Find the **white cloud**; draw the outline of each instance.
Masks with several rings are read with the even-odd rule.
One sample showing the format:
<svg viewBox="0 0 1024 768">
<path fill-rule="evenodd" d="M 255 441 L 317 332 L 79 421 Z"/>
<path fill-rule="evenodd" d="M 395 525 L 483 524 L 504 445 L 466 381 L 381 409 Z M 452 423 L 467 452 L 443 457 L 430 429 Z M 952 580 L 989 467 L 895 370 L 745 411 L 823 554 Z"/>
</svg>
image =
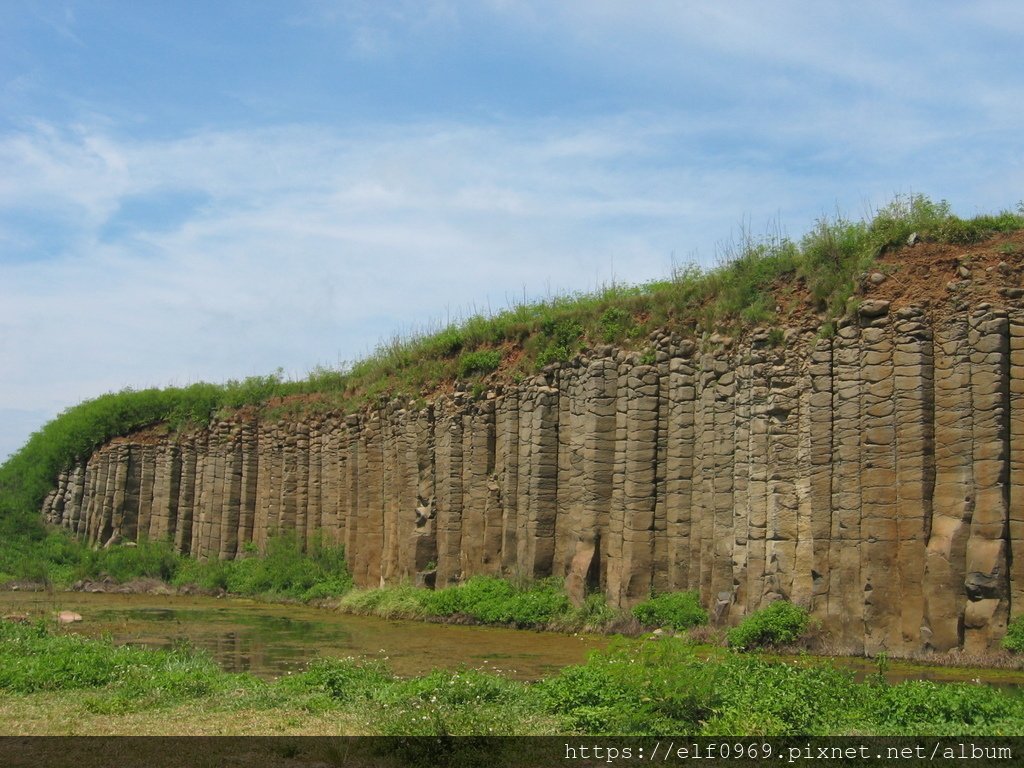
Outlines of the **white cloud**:
<svg viewBox="0 0 1024 768">
<path fill-rule="evenodd" d="M 366 57 L 394 57 L 414 42 L 440 47 L 457 30 L 471 38 L 479 25 L 496 24 L 560 73 L 583 72 L 595 82 L 650 88 L 659 97 L 633 111 L 571 117 L 420 120 L 391 124 L 288 125 L 245 130 L 206 128 L 166 138 L 128 138 L 109 120 L 62 126 L 36 121 L 0 137 L 0 246 L 21 258 L 0 257 L 0 406 L 47 414 L 109 389 L 245 376 L 284 367 L 293 374 L 360 355 L 393 331 L 420 327 L 472 309 L 500 309 L 513 297 L 592 288 L 603 280 L 651 280 L 696 252 L 707 263 L 739 221 L 749 221 L 755 233 L 776 219 L 795 236 L 835 206 L 853 215 L 911 189 L 947 199 L 967 213 L 1013 204 L 1021 197 L 1021 87 L 991 62 L 986 36 L 1004 35 L 995 23 L 1007 7 L 989 2 L 976 17 L 948 13 L 974 36 L 967 45 L 944 15 L 877 3 L 852 7 L 778 3 L 667 3 L 634 4 L 576 0 L 560 4 L 493 2 L 486 7 L 462 3 L 325 3 L 295 23 L 336 25 L 341 40 Z M 179 192 L 192 203 L 161 227 L 131 217 L 140 204 Z"/>
</svg>

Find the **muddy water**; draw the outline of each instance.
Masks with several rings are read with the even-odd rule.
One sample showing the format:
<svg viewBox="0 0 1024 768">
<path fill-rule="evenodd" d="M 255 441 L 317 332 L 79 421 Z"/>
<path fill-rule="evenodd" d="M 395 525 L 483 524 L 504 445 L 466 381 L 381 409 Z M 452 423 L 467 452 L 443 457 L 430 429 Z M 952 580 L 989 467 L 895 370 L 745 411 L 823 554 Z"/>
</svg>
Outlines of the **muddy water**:
<svg viewBox="0 0 1024 768">
<path fill-rule="evenodd" d="M 92 637 L 108 635 L 116 642 L 158 648 L 184 644 L 207 651 L 224 669 L 235 672 L 248 671 L 267 679 L 300 670 L 314 657 L 363 656 L 386 660 L 393 672 L 405 676 L 422 674 L 436 668 L 455 669 L 463 667 L 499 671 L 513 678 L 530 680 L 553 674 L 566 665 L 582 663 L 590 651 L 607 646 L 609 638 L 597 636 L 573 636 L 477 626 L 457 626 L 346 615 L 324 609 L 260 602 L 241 598 L 221 599 L 212 597 L 30 592 L 0 592 L 0 614 L 28 613 L 32 619 L 52 619 L 59 610 L 72 610 L 82 615 L 84 619 L 63 629 Z M 889 682 L 916 679 L 986 683 L 1024 688 L 1024 671 L 999 669 L 942 667 L 891 660 L 884 673 Z M 841 656 L 827 661 L 852 670 L 861 679 L 878 672 L 876 661 Z M 824 658 L 780 656 L 780 661 L 810 665 Z M 724 649 L 707 649 L 710 656 L 724 653 Z"/>
<path fill-rule="evenodd" d="M 84 620 L 67 626 L 64 630 L 95 637 L 110 635 L 114 642 L 165 649 L 183 643 L 208 652 L 226 671 L 248 671 L 267 679 L 301 669 L 314 657 L 364 656 L 386 660 L 393 672 L 402 676 L 422 674 L 436 668 L 456 669 L 462 667 L 496 670 L 516 679 L 538 679 L 571 664 L 583 663 L 589 651 L 607 645 L 607 637 L 574 636 L 486 627 L 466 627 L 345 615 L 323 609 L 260 602 L 241 598 L 221 599 L 209 597 L 80 593 L 0 592 L 0 615 L 16 612 L 52 619 L 57 611 L 68 610 L 81 614 Z"/>
</svg>

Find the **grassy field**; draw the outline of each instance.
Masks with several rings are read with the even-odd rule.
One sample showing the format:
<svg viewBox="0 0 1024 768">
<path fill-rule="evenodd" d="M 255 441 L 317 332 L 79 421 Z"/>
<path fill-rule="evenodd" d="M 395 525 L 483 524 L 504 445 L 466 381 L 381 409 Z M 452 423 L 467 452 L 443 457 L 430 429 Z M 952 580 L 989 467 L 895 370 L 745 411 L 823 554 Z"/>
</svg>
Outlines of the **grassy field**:
<svg viewBox="0 0 1024 768">
<path fill-rule="evenodd" d="M 0 623 L 0 716 L 5 734 L 194 734 L 545 735 L 575 733 L 621 735 L 694 734 L 713 735 L 862 734 L 1020 735 L 1024 729 L 1024 697 L 977 684 L 912 682 L 890 685 L 879 676 L 857 683 L 850 673 L 823 664 L 781 663 L 752 654 L 728 653 L 710 658 L 677 638 L 617 642 L 588 661 L 535 683 L 523 683 L 478 670 L 438 671 L 405 680 L 392 675 L 383 662 L 355 659 L 316 660 L 303 672 L 268 683 L 249 675 L 224 673 L 209 658 L 186 649 L 157 651 L 120 647 L 38 626 L 26 626 Z"/>
</svg>

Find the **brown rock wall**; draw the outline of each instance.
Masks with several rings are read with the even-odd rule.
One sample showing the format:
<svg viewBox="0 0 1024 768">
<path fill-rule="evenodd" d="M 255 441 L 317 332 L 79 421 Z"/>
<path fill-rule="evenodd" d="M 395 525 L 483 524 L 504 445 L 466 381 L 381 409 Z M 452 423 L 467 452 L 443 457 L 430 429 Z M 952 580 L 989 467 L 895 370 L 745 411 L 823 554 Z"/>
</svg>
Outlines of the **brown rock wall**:
<svg viewBox="0 0 1024 768">
<path fill-rule="evenodd" d="M 318 539 L 345 545 L 355 581 L 362 586 L 425 580 L 434 568 L 439 586 L 484 573 L 531 578 L 560 575 L 575 602 L 600 589 L 613 604 L 628 606 L 664 590 L 696 589 L 717 620 L 730 623 L 780 597 L 808 606 L 836 646 L 867 652 L 993 647 L 1024 603 L 1024 314 L 983 304 L 938 322 L 913 306 L 891 313 L 876 301 L 826 339 L 792 328 L 779 345 L 763 330 L 739 341 L 715 336 L 701 344 L 660 334 L 646 356 L 606 348 L 518 384 L 473 397 L 462 390 L 422 407 L 396 401 L 354 416 L 318 413 L 297 421 L 223 420 L 198 433 L 124 436 L 98 449 L 89 460 L 60 474 L 42 509 L 46 519 L 95 545 L 161 537 L 195 557 L 229 559 L 266 546 L 270 536 L 289 531 L 306 547 Z"/>
</svg>

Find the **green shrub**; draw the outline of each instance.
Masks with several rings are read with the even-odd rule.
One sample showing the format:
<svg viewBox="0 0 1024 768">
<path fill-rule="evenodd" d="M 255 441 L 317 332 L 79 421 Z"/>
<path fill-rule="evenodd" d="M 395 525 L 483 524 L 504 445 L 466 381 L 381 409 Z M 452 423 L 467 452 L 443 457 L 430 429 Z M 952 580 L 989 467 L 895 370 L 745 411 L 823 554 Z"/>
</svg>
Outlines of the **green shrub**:
<svg viewBox="0 0 1024 768">
<path fill-rule="evenodd" d="M 559 716 L 567 729 L 596 734 L 640 735 L 697 733 L 701 723 L 710 717 L 721 697 L 714 683 L 719 667 L 697 656 L 690 648 L 670 638 L 661 641 L 636 643 L 621 641 L 613 642 L 607 650 L 592 654 L 586 665 L 566 667 L 557 675 L 540 682 L 535 688 L 545 709 Z"/>
<path fill-rule="evenodd" d="M 646 626 L 669 627 L 678 631 L 708 623 L 708 613 L 700 606 L 699 595 L 694 591 L 663 594 L 635 606 L 632 612 L 639 622 Z"/>
<path fill-rule="evenodd" d="M 120 583 L 135 578 L 152 578 L 169 581 L 174 577 L 181 564 L 182 559 L 168 541 L 151 541 L 144 539 L 137 543 L 125 543 L 99 550 L 83 549 L 79 565 L 79 577 L 91 578 L 109 576 Z"/>
<path fill-rule="evenodd" d="M 745 735 L 768 736 L 849 733 L 864 723 L 863 705 L 872 692 L 869 686 L 856 683 L 852 672 L 835 668 L 827 664 L 800 665 L 783 663 L 754 656 L 734 655 L 719 663 L 714 685 L 720 696 L 713 716 L 702 726 L 702 733 L 708 735 Z"/>
<path fill-rule="evenodd" d="M 497 370 L 501 362 L 501 352 L 497 350 L 479 350 L 464 353 L 460 356 L 458 370 L 460 378 L 468 378 L 469 376 L 486 374 Z"/>
<path fill-rule="evenodd" d="M 745 617 L 739 625 L 729 630 L 727 637 L 729 646 L 741 650 L 757 647 L 782 645 L 793 642 L 801 636 L 808 626 L 809 616 L 805 609 L 788 602 L 780 600 Z"/>
<path fill-rule="evenodd" d="M 461 349 L 464 343 L 464 335 L 459 329 L 453 326 L 449 326 L 438 333 L 428 337 L 421 343 L 425 354 L 446 357 L 450 356 Z"/>
<path fill-rule="evenodd" d="M 603 312 L 598 321 L 601 340 L 605 342 L 615 342 L 621 340 L 632 323 L 632 318 L 627 311 L 619 307 L 610 307 Z"/>
<path fill-rule="evenodd" d="M 1017 653 L 1024 653 L 1024 615 L 1020 615 L 1009 622 L 1006 634 L 1002 640 L 1002 646 L 1009 651 Z"/>
<path fill-rule="evenodd" d="M 929 681 L 907 681 L 896 685 L 879 687 L 869 699 L 870 717 L 887 731 L 898 732 L 920 732 L 942 726 L 939 730 L 947 732 L 979 732 L 980 727 L 1015 720 L 1017 729 L 1024 716 L 1024 701 L 1017 697 L 1010 697 L 990 686 L 960 683 L 937 683 Z"/>
<path fill-rule="evenodd" d="M 470 579 L 465 584 L 431 592 L 424 592 L 423 605 L 429 613 L 441 616 L 464 614 L 484 623 L 497 624 L 514 624 L 520 627 L 541 627 L 569 611 L 569 601 L 559 584 L 548 581 L 535 583 L 524 589 L 518 589 L 508 581 L 498 578 L 486 576 L 478 576 Z"/>
</svg>

